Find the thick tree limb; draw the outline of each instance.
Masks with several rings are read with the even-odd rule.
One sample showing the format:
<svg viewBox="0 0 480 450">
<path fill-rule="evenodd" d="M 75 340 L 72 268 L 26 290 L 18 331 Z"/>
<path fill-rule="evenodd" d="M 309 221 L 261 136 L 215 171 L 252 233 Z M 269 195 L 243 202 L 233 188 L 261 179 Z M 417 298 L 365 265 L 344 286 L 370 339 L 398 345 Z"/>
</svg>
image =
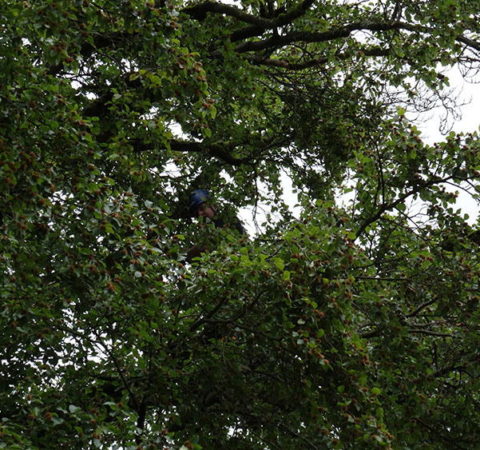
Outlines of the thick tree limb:
<svg viewBox="0 0 480 450">
<path fill-rule="evenodd" d="M 242 53 L 252 51 L 260 51 L 272 48 L 277 48 L 297 42 L 304 42 L 308 43 L 319 42 L 324 42 L 347 37 L 354 31 L 379 31 L 402 30 L 427 34 L 433 32 L 430 28 L 419 25 L 415 25 L 400 21 L 386 22 L 369 22 L 356 22 L 340 27 L 333 28 L 329 30 L 321 32 L 294 32 L 288 33 L 282 36 L 275 36 L 262 40 L 245 42 L 237 46 L 236 51 Z M 480 43 L 464 36 L 458 36 L 456 40 L 465 44 L 469 47 L 480 51 Z"/>
<path fill-rule="evenodd" d="M 252 157 L 238 158 L 233 157 L 230 152 L 235 149 L 236 145 L 230 144 L 214 145 L 216 144 L 204 144 L 195 142 L 181 141 L 170 141 L 171 149 L 175 151 L 186 152 L 205 153 L 215 157 L 226 163 L 233 165 L 240 165 L 245 164 L 251 161 Z"/>
<path fill-rule="evenodd" d="M 260 36 L 264 33 L 267 28 L 260 26 L 251 26 L 236 31 L 231 34 L 230 39 L 231 42 L 235 42 L 242 41 L 249 38 Z"/>
<path fill-rule="evenodd" d="M 231 165 L 237 166 L 250 163 L 254 158 L 251 156 L 240 158 L 233 157 L 230 152 L 234 150 L 237 146 L 236 144 L 207 144 L 199 142 L 176 140 L 169 141 L 170 148 L 174 151 L 190 153 L 202 153 L 206 155 L 215 157 L 221 161 Z M 140 139 L 133 139 L 129 141 L 136 152 L 142 152 L 152 150 L 153 145 Z"/>
<path fill-rule="evenodd" d="M 205 19 L 207 13 L 213 13 L 226 15 L 237 19 L 243 22 L 264 28 L 269 28 L 273 27 L 274 20 L 257 16 L 247 13 L 236 7 L 230 5 L 209 1 L 184 9 L 183 12 L 200 21 Z"/>
<path fill-rule="evenodd" d="M 293 32 L 280 36 L 276 36 L 263 40 L 246 42 L 237 46 L 236 51 L 240 53 L 251 51 L 259 51 L 274 47 L 281 47 L 296 42 L 323 42 L 348 37 L 354 31 L 368 30 L 369 31 L 383 31 L 403 29 L 414 31 L 419 31 L 418 27 L 402 22 L 356 22 L 340 27 L 336 27 L 326 31 L 320 32 Z"/>
<path fill-rule="evenodd" d="M 305 13 L 313 4 L 315 0 L 306 0 L 298 7 L 287 13 L 279 15 L 277 19 L 273 20 L 270 26 L 252 26 L 241 29 L 236 31 L 229 37 L 232 42 L 237 42 L 251 37 L 260 36 L 265 30 L 283 26 L 287 24 L 292 22 L 299 17 L 305 14 Z"/>
<path fill-rule="evenodd" d="M 279 15 L 274 19 L 256 16 L 248 13 L 234 6 L 215 2 L 208 1 L 183 10 L 186 13 L 198 20 L 204 20 L 208 13 L 213 13 L 226 15 L 237 19 L 244 22 L 255 26 L 239 31 L 236 38 L 238 41 L 238 36 L 246 34 L 251 37 L 258 34 L 250 34 L 255 29 L 255 33 L 262 30 L 275 28 L 290 23 L 305 13 L 313 4 L 315 0 L 304 0 L 298 7 L 293 9 L 289 12 Z"/>
<path fill-rule="evenodd" d="M 466 45 L 470 48 L 472 48 L 478 51 L 480 51 L 480 42 L 474 40 L 465 36 L 459 36 L 456 40 L 465 44 Z"/>
<path fill-rule="evenodd" d="M 328 58 L 324 57 L 317 58 L 295 63 L 284 59 L 275 59 L 263 58 L 258 55 L 254 55 L 247 58 L 252 64 L 283 68 L 288 70 L 297 71 L 326 64 L 329 60 Z M 390 51 L 386 48 L 376 47 L 377 48 L 361 49 L 356 53 L 365 56 L 374 56 L 381 57 L 389 55 Z M 344 53 L 336 56 L 339 59 L 345 60 L 352 56 L 351 54 Z"/>
</svg>

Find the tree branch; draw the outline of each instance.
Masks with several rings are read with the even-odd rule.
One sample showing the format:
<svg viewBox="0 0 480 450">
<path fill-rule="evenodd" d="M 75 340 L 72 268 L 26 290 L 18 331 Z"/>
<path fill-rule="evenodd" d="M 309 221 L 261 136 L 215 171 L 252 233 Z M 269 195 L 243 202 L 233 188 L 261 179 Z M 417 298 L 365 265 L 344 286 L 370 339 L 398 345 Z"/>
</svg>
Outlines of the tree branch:
<svg viewBox="0 0 480 450">
<path fill-rule="evenodd" d="M 464 36 L 460 36 L 456 38 L 456 40 L 463 43 L 467 45 L 468 47 L 473 48 L 478 51 L 480 51 L 480 42 L 478 42 L 474 40 Z"/>
<path fill-rule="evenodd" d="M 401 18 L 402 14 L 403 5 L 401 0 L 397 0 L 395 5 L 394 10 L 391 17 L 392 20 L 398 20 Z"/>
<path fill-rule="evenodd" d="M 263 290 L 258 293 L 250 303 L 243 305 L 242 310 L 229 319 L 219 320 L 220 319 L 214 320 L 205 320 L 209 323 L 220 324 L 229 324 L 234 323 L 241 318 L 246 315 L 248 311 L 252 311 L 260 299 L 263 294 L 267 292 L 266 290 Z"/>
<path fill-rule="evenodd" d="M 280 138 L 276 136 L 265 138 L 254 136 L 249 141 L 232 143 L 224 142 L 211 143 L 177 140 L 169 140 L 170 148 L 174 151 L 192 153 L 202 153 L 208 156 L 214 157 L 225 163 L 236 166 L 252 164 L 261 157 L 264 151 L 276 146 L 288 145 L 289 140 L 283 136 Z M 148 151 L 153 149 L 153 143 L 146 142 L 141 139 L 132 139 L 128 142 L 132 145 L 134 151 L 139 152 Z M 232 156 L 231 152 L 245 145 L 251 145 L 255 143 L 255 153 L 252 152 L 247 156 L 239 158 Z"/>
<path fill-rule="evenodd" d="M 432 30 L 428 27 L 410 24 L 399 21 L 394 21 L 390 22 L 356 22 L 342 27 L 338 27 L 322 32 L 292 32 L 282 36 L 275 36 L 262 40 L 245 42 L 237 46 L 236 51 L 242 53 L 252 51 L 259 51 L 271 48 L 276 48 L 297 42 L 304 42 L 308 43 L 319 42 L 324 42 L 347 37 L 354 31 L 379 31 L 402 30 L 420 33 L 431 33 Z M 469 47 L 480 51 L 480 43 L 474 40 L 464 36 L 457 36 L 456 40 L 465 44 Z"/>
<path fill-rule="evenodd" d="M 411 333 L 421 334 L 439 337 L 455 337 L 451 334 L 438 332 L 428 330 L 416 329 L 409 329 L 408 331 Z"/>
<path fill-rule="evenodd" d="M 113 342 L 112 345 L 112 349 L 110 349 L 99 334 L 95 331 L 94 333 L 104 350 L 108 355 L 113 363 L 119 376 L 124 387 L 129 394 L 132 400 L 136 410 L 138 412 L 140 404 L 136 396 L 131 389 L 131 387 L 126 378 L 118 360 L 117 359 L 113 351 Z"/>
<path fill-rule="evenodd" d="M 425 308 L 431 305 L 437 301 L 439 299 L 433 299 L 424 303 L 419 306 L 412 312 L 406 315 L 405 317 L 413 317 L 415 316 Z"/>
<path fill-rule="evenodd" d="M 223 14 L 237 19 L 243 22 L 248 23 L 263 28 L 270 28 L 274 26 L 275 21 L 271 19 L 260 17 L 247 13 L 236 7 L 230 5 L 209 1 L 196 5 L 195 6 L 183 9 L 183 12 L 189 15 L 193 18 L 200 21 L 204 20 L 207 14 L 210 13 Z"/>
<path fill-rule="evenodd" d="M 170 148 L 174 151 L 190 153 L 202 153 L 206 155 L 212 156 L 228 164 L 236 166 L 251 163 L 254 158 L 251 156 L 240 158 L 233 157 L 230 152 L 234 150 L 239 144 L 207 144 L 199 142 L 176 140 L 169 141 Z M 133 139 L 129 141 L 133 147 L 135 152 L 142 152 L 154 149 L 152 143 L 147 143 L 140 139 Z"/>
<path fill-rule="evenodd" d="M 434 179 L 420 184 L 415 187 L 402 195 L 394 201 L 387 204 L 383 204 L 379 210 L 373 216 L 369 218 L 364 220 L 364 221 L 356 233 L 356 239 L 364 232 L 367 227 L 379 219 L 385 212 L 394 208 L 403 202 L 409 197 L 417 193 L 422 189 L 437 184 L 445 182 L 454 177 L 451 175 L 444 178 L 438 179 Z"/>
<path fill-rule="evenodd" d="M 329 30 L 321 32 L 292 32 L 282 36 L 276 36 L 260 41 L 252 41 L 246 42 L 237 46 L 236 50 L 240 53 L 251 51 L 258 51 L 273 47 L 279 47 L 290 44 L 294 42 L 323 42 L 333 40 L 340 38 L 347 37 L 354 31 L 366 30 L 375 31 L 384 31 L 400 29 L 404 29 L 414 31 L 419 31 L 417 26 L 415 26 L 401 22 L 354 22 L 354 23 L 340 27 L 333 28 Z"/>
<path fill-rule="evenodd" d="M 223 297 L 212 309 L 203 316 L 200 316 L 190 327 L 190 331 L 192 332 L 199 328 L 218 312 L 228 301 L 227 297 Z"/>
<path fill-rule="evenodd" d="M 264 58 L 258 55 L 252 55 L 247 58 L 252 64 L 283 68 L 289 70 L 296 71 L 303 70 L 308 68 L 326 64 L 329 60 L 327 57 L 322 57 L 302 62 L 295 63 L 284 59 L 272 59 Z M 380 57 L 389 55 L 389 50 L 381 47 L 373 47 L 375 48 L 361 49 L 356 53 L 363 56 L 376 56 Z M 345 60 L 352 56 L 353 54 L 343 53 L 336 56 L 338 59 Z"/>
<path fill-rule="evenodd" d="M 292 22 L 299 17 L 306 13 L 306 12 L 313 4 L 315 0 L 304 0 L 301 5 L 294 9 L 288 13 L 283 14 L 279 15 L 277 19 L 271 21 L 271 25 L 267 26 L 252 26 L 241 29 L 233 32 L 229 39 L 233 42 L 237 42 L 251 37 L 260 36 L 265 30 L 274 28 L 282 26 L 288 24 Z"/>
<path fill-rule="evenodd" d="M 438 332 L 428 330 L 416 329 L 408 329 L 408 332 L 411 333 L 421 334 L 433 336 L 438 337 L 455 337 L 451 334 Z M 384 327 L 380 327 L 371 331 L 363 333 L 360 334 L 360 337 L 365 339 L 382 336 L 381 335 L 382 331 L 386 328 Z"/>
<path fill-rule="evenodd" d="M 209 1 L 184 9 L 183 12 L 189 15 L 193 18 L 200 21 L 205 19 L 208 13 L 212 13 L 225 15 L 253 25 L 253 26 L 242 29 L 237 31 L 232 34 L 231 39 L 233 42 L 250 37 L 257 36 L 266 30 L 282 26 L 290 23 L 302 15 L 313 5 L 315 0 L 304 0 L 298 7 L 293 9 L 289 12 L 281 14 L 277 11 L 278 16 L 274 18 L 259 17 L 248 13 L 234 6 L 216 2 Z"/>
</svg>

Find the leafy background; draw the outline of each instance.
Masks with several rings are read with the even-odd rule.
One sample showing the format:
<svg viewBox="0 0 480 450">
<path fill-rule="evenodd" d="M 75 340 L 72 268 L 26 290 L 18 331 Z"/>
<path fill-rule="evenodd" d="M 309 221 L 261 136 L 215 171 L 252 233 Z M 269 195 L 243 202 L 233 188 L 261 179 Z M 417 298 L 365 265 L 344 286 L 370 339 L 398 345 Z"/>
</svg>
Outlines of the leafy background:
<svg viewBox="0 0 480 450">
<path fill-rule="evenodd" d="M 214 2 L 5 0 L 0 8 L 1 46 L 0 95 L 1 327 L 1 447 L 10 448 L 104 448 L 423 448 L 474 448 L 479 439 L 478 376 L 478 226 L 458 208 L 452 186 L 478 200 L 480 165 L 477 134 L 451 133 L 439 143 L 426 143 L 409 115 L 443 105 L 455 111 L 442 66 L 459 66 L 467 77 L 476 75 L 479 55 L 479 1 L 241 1 L 233 5 Z M 188 194 L 196 187 L 209 188 L 218 209 L 231 225 L 240 208 L 269 209 L 259 234 L 241 237 L 230 227 L 215 229 L 188 216 Z M 290 178 L 301 212 L 296 219 L 282 199 L 284 174 Z M 197 259 L 186 256 L 193 245 L 205 250 Z"/>
</svg>

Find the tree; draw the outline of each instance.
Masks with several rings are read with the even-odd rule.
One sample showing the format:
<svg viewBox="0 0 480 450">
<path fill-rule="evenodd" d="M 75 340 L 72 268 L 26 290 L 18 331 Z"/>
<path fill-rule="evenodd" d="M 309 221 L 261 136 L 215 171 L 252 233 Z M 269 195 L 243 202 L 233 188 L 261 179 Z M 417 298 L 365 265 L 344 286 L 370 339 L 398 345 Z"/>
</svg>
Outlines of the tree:
<svg viewBox="0 0 480 450">
<path fill-rule="evenodd" d="M 1 11 L 2 49 L 0 77 L 1 289 L 1 448 L 48 448 L 53 441 L 61 448 L 200 448 L 209 449 L 370 448 L 472 448 L 479 441 L 478 302 L 479 263 L 478 230 L 457 207 L 452 185 L 478 199 L 480 168 L 478 135 L 449 134 L 445 141 L 428 146 L 405 112 L 450 102 L 441 68 L 459 64 L 466 76 L 478 70 L 480 53 L 479 2 L 470 0 L 298 1 L 241 1 L 230 4 L 212 1 L 96 0 L 3 0 Z M 227 208 L 269 206 L 270 214 L 257 235 L 243 240 L 228 230 L 209 230 L 210 251 L 185 264 L 186 251 L 207 236 L 187 214 L 188 192 L 197 187 L 209 189 Z M 303 211 L 296 220 L 281 199 L 284 173 L 289 175 Z"/>
</svg>

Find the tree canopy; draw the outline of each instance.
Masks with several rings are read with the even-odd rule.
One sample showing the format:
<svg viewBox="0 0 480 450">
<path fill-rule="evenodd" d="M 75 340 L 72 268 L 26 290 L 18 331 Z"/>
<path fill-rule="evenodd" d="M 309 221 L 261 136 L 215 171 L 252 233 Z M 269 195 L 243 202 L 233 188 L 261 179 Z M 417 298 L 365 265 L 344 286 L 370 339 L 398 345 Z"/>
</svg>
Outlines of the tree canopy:
<svg viewBox="0 0 480 450">
<path fill-rule="evenodd" d="M 441 143 L 427 144 L 409 117 L 411 112 L 428 111 L 438 104 L 456 112 L 443 69 L 456 65 L 466 77 L 475 77 L 480 65 L 480 2 L 476 0 L 240 0 L 235 2 L 162 0 L 3 0 L 0 9 L 0 198 L 1 338 L 0 448 L 19 449 L 62 448 L 321 449 L 325 448 L 470 449 L 480 442 L 479 318 L 480 230 L 456 204 L 457 189 L 478 200 L 480 169 L 478 134 L 449 134 Z M 188 194 L 195 188 L 209 189 L 219 211 L 235 216 L 244 207 L 255 219 L 261 206 L 267 209 L 255 234 L 241 237 L 232 228 L 216 229 L 189 217 Z M 284 200 L 286 176 L 291 181 L 300 213 L 295 217 Z M 198 244 L 209 250 L 188 260 L 188 249 Z"/>
</svg>

